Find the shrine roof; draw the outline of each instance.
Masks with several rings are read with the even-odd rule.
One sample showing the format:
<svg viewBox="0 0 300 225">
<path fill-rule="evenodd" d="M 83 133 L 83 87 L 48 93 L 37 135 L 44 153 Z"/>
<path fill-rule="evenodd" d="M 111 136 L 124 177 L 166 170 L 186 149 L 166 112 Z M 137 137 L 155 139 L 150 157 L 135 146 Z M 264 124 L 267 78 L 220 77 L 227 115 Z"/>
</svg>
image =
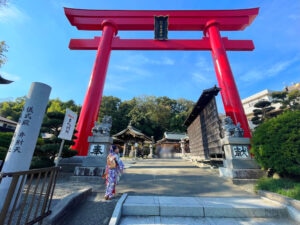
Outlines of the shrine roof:
<svg viewBox="0 0 300 225">
<path fill-rule="evenodd" d="M 116 24 L 118 30 L 154 30 L 154 16 L 168 16 L 168 30 L 190 30 L 188 31 L 204 30 L 208 21 L 215 20 L 219 23 L 219 29 L 224 31 L 243 30 L 252 23 L 252 22 L 258 14 L 259 8 L 240 9 L 230 10 L 98 10 L 84 9 L 64 8 L 65 13 L 71 25 L 75 26 L 80 30 L 103 30 L 102 22 L 109 20 Z"/>
<path fill-rule="evenodd" d="M 128 125 L 127 128 L 114 135 L 112 135 L 114 139 L 115 138 L 116 138 L 120 140 L 124 140 L 124 136 L 126 139 L 126 136 L 132 136 L 134 138 L 141 139 L 147 141 L 152 141 L 152 139 L 144 134 L 139 130 L 131 125 Z"/>
<path fill-rule="evenodd" d="M 171 140 L 181 140 L 181 139 L 186 137 L 188 135 L 185 133 L 177 133 L 169 132 L 165 132 L 164 134 L 164 138 Z"/>
<path fill-rule="evenodd" d="M 1 122 L 5 122 L 15 125 L 19 124 L 18 123 L 14 121 L 1 116 L 0 115 L 0 120 Z"/>
<path fill-rule="evenodd" d="M 163 138 L 162 139 L 157 141 L 157 143 L 160 143 L 168 141 L 173 141 L 174 143 L 174 141 L 178 142 L 182 139 L 184 139 L 188 137 L 186 133 L 182 133 L 168 132 L 164 132 Z"/>
<path fill-rule="evenodd" d="M 188 127 L 195 119 L 209 102 L 213 98 L 219 93 L 220 90 L 221 89 L 215 86 L 212 88 L 203 90 L 203 91 L 200 97 L 194 107 L 192 111 L 186 120 L 185 119 L 184 125 Z"/>
</svg>

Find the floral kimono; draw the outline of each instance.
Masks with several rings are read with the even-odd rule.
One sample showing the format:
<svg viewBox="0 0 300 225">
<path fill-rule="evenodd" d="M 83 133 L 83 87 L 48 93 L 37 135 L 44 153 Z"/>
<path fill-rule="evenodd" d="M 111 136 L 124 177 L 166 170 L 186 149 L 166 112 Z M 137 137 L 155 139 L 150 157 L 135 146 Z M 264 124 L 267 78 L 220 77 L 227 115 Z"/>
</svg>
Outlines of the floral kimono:
<svg viewBox="0 0 300 225">
<path fill-rule="evenodd" d="M 115 190 L 116 186 L 117 182 L 118 183 L 122 173 L 123 173 L 124 165 L 118 154 L 111 152 L 108 156 L 108 158 L 115 160 L 116 165 L 115 168 L 110 168 L 109 163 L 107 163 L 105 173 L 106 182 L 106 186 L 105 199 L 107 200 L 112 198 L 116 192 Z"/>
</svg>

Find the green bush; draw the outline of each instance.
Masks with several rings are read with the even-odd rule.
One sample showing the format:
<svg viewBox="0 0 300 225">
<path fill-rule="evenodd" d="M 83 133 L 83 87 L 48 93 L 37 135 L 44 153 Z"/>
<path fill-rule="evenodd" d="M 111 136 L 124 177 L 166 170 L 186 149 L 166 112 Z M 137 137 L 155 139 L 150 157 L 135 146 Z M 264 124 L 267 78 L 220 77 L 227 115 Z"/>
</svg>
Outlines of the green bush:
<svg viewBox="0 0 300 225">
<path fill-rule="evenodd" d="M 6 156 L 8 150 L 14 133 L 12 132 L 0 132 L 0 144 L 1 142 L 0 151 L 0 160 L 4 160 Z"/>
<path fill-rule="evenodd" d="M 62 158 L 67 158 L 72 157 L 78 154 L 78 151 L 69 149 L 66 149 L 64 148 L 61 155 Z"/>
<path fill-rule="evenodd" d="M 261 167 L 265 169 L 270 168 L 274 170 L 282 176 L 291 176 L 291 177 L 300 175 L 300 111 L 289 111 L 280 115 L 265 122 L 255 129 L 251 142 L 252 146 L 251 151 L 254 155 L 256 160 Z"/>
<path fill-rule="evenodd" d="M 5 158 L 8 150 L 9 149 L 5 147 L 1 147 L 0 145 L 0 160 L 3 160 L 3 162 Z"/>
<path fill-rule="evenodd" d="M 55 165 L 55 163 L 50 159 L 46 157 L 40 157 L 34 156 L 32 159 L 30 167 L 30 169 L 35 169 L 51 167 Z"/>
<path fill-rule="evenodd" d="M 9 147 L 14 133 L 12 132 L 0 132 L 0 139 L 1 147 L 6 147 L 8 149 Z"/>
</svg>

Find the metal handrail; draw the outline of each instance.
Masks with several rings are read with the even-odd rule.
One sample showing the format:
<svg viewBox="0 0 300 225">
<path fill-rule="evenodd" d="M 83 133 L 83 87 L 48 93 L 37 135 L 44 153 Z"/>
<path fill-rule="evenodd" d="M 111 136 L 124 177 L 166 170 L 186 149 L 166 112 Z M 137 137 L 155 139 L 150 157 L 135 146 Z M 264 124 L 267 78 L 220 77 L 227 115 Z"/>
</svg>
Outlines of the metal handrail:
<svg viewBox="0 0 300 225">
<path fill-rule="evenodd" d="M 48 167 L 50 168 L 35 169 L 27 171 L 12 172 L 6 173 L 0 173 L 0 183 L 5 179 L 11 179 L 10 185 L 0 215 L 0 224 L 6 225 L 17 224 L 15 225 L 24 224 L 29 225 L 37 223 L 42 224 L 43 219 L 51 213 L 50 208 L 55 187 L 57 177 L 60 167 Z"/>
</svg>

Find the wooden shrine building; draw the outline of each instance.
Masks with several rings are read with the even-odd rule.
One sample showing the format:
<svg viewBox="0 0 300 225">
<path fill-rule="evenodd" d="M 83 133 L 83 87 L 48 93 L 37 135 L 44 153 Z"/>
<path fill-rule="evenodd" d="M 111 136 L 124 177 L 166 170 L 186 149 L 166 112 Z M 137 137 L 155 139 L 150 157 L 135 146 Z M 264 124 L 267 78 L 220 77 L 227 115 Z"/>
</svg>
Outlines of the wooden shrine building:
<svg viewBox="0 0 300 225">
<path fill-rule="evenodd" d="M 135 150 L 139 147 L 143 148 L 144 144 L 147 143 L 153 143 L 153 141 L 151 138 L 144 134 L 139 130 L 131 125 L 131 121 L 126 129 L 125 129 L 114 135 L 112 135 L 113 141 L 113 143 L 118 145 L 123 146 L 123 155 L 126 156 L 133 156 Z"/>
<path fill-rule="evenodd" d="M 164 132 L 163 138 L 157 141 L 156 144 L 156 154 L 163 154 L 164 152 L 177 153 L 182 153 L 181 144 L 183 140 L 187 140 L 188 138 L 187 134 L 185 133 L 166 132 Z M 186 149 L 185 152 L 188 152 Z"/>
</svg>

